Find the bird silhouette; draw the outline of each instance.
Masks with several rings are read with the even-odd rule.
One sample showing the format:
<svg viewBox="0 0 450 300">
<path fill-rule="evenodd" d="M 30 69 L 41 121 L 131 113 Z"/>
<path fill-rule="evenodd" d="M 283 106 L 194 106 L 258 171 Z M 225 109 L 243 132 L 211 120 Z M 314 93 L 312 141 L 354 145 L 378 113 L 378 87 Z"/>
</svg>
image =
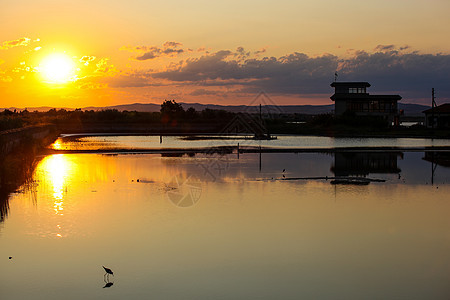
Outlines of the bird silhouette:
<svg viewBox="0 0 450 300">
<path fill-rule="evenodd" d="M 103 266 L 102 266 L 104 269 L 106 273 L 104 274 L 109 276 L 109 274 L 110 274 L 114 276 L 113 271 L 110 269 Z"/>
<path fill-rule="evenodd" d="M 286 170 L 284 168 L 282 172 L 284 173 Z"/>
</svg>

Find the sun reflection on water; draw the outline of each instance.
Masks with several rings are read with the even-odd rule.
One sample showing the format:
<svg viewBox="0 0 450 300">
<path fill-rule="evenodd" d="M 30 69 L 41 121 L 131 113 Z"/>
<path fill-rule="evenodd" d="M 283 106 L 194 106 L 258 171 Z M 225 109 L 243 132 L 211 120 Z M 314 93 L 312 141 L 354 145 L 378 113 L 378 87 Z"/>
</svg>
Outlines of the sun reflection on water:
<svg viewBox="0 0 450 300">
<path fill-rule="evenodd" d="M 54 155 L 49 158 L 45 167 L 46 171 L 51 182 L 53 187 L 53 197 L 55 201 L 55 213 L 57 214 L 58 212 L 63 210 L 63 203 L 65 182 L 71 167 L 65 156 L 60 154 L 61 155 Z"/>
<path fill-rule="evenodd" d="M 40 167 L 43 171 L 43 176 L 45 176 L 46 185 L 51 189 L 49 195 L 53 201 L 51 203 L 53 211 L 56 216 L 64 216 L 65 197 L 67 193 L 67 187 L 70 176 L 72 176 L 75 169 L 74 163 L 69 159 L 67 155 L 61 154 L 48 156 L 42 163 Z M 55 237 L 62 237 L 62 231 L 63 229 L 61 223 L 57 221 Z"/>
<path fill-rule="evenodd" d="M 60 139 L 57 139 L 51 146 L 51 148 L 57 150 L 61 150 L 62 148 L 62 147 Z"/>
</svg>

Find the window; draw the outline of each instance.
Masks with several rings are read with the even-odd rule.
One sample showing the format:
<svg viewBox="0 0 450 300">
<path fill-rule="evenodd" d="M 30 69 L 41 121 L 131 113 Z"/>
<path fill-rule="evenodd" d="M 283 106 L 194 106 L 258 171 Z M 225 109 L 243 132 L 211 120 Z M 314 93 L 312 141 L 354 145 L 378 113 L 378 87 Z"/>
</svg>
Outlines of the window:
<svg viewBox="0 0 450 300">
<path fill-rule="evenodd" d="M 347 110 L 355 112 L 362 112 L 363 110 L 363 103 L 359 102 L 348 102 L 347 105 Z"/>
<path fill-rule="evenodd" d="M 349 93 L 366 93 L 366 88 L 349 88 Z"/>
<path fill-rule="evenodd" d="M 378 111 L 379 109 L 379 101 L 371 101 L 370 104 L 370 111 Z"/>
</svg>

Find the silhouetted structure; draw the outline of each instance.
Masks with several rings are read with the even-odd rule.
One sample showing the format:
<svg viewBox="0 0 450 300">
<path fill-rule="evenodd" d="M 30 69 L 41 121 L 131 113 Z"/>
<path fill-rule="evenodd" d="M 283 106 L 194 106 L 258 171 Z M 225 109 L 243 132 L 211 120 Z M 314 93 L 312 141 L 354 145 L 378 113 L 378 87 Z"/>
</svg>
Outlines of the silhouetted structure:
<svg viewBox="0 0 450 300">
<path fill-rule="evenodd" d="M 423 111 L 425 115 L 425 124 L 427 128 L 450 128 L 450 103 L 446 103 Z"/>
<path fill-rule="evenodd" d="M 372 173 L 398 173 L 401 171 L 397 165 L 397 157 L 401 157 L 404 155 L 400 152 L 336 152 L 334 166 L 332 166 L 331 171 L 337 176 L 360 176 L 364 177 Z"/>
<path fill-rule="evenodd" d="M 371 86 L 368 82 L 333 82 L 330 86 L 335 88 L 335 93 L 329 98 L 335 102 L 335 115 L 341 115 L 347 112 L 351 112 L 358 116 L 380 116 L 386 119 L 390 123 L 397 125 L 399 124 L 399 114 L 397 102 L 403 98 L 398 95 L 370 95 L 367 92 L 367 88 Z"/>
</svg>

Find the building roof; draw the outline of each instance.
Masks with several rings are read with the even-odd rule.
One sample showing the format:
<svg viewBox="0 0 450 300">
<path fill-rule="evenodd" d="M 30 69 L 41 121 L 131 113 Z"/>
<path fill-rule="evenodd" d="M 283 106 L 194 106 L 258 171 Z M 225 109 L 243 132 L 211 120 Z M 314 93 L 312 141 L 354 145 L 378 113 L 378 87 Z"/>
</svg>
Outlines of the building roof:
<svg viewBox="0 0 450 300">
<path fill-rule="evenodd" d="M 334 81 L 336 82 L 331 83 L 331 87 L 370 87 L 371 85 L 367 82 L 338 82 Z"/>
<path fill-rule="evenodd" d="M 434 108 L 434 113 L 450 113 L 450 103 L 447 103 L 440 105 Z M 433 109 L 431 108 L 426 110 L 422 112 L 426 114 L 429 113 L 433 113 Z"/>
</svg>

